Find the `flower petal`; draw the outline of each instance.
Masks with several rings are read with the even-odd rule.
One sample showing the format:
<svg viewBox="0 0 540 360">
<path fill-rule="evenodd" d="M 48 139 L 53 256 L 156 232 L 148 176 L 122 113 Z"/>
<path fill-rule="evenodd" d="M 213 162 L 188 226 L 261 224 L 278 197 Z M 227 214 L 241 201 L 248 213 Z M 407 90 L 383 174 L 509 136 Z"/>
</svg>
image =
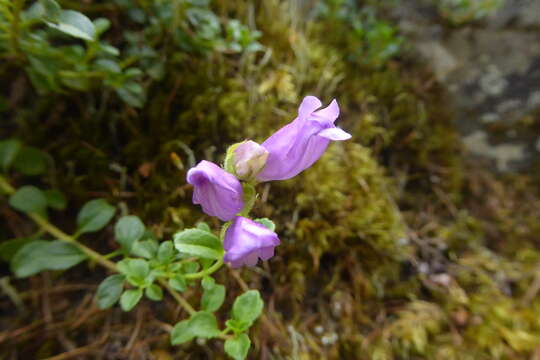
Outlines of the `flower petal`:
<svg viewBox="0 0 540 360">
<path fill-rule="evenodd" d="M 351 138 L 352 136 L 348 133 L 341 129 L 337 127 L 332 127 L 323 130 L 317 134 L 319 136 L 330 140 L 339 141 L 347 140 Z"/>
<path fill-rule="evenodd" d="M 255 266 L 259 258 L 266 260 L 270 259 L 274 254 L 274 247 L 279 245 L 280 242 L 277 234 L 264 226 L 245 217 L 237 216 L 227 230 L 225 234 L 224 244 L 224 248 L 226 252 L 223 258 L 224 262 L 229 263 L 235 268 L 242 265 Z"/>
<path fill-rule="evenodd" d="M 303 100 L 298 109 L 298 114 L 299 118 L 305 118 L 315 111 L 317 109 L 321 107 L 322 105 L 321 101 L 316 97 L 314 96 L 306 96 Z"/>
<path fill-rule="evenodd" d="M 334 99 L 328 106 L 324 108 L 314 112 L 313 115 L 316 118 L 321 118 L 332 123 L 337 119 L 340 113 L 340 110 L 337 101 Z"/>
<path fill-rule="evenodd" d="M 261 144 L 269 153 L 265 166 L 255 178 L 259 181 L 285 180 L 293 177 L 314 164 L 322 155 L 326 149 L 330 140 L 345 140 L 352 137 L 342 130 L 334 127 L 333 123 L 339 115 L 339 106 L 335 99 L 324 109 L 313 111 L 322 105 L 316 97 L 306 96 L 299 108 L 299 114 L 296 119 L 276 132 Z"/>
<path fill-rule="evenodd" d="M 243 207 L 243 191 L 242 186 L 235 176 L 225 171 L 215 164 L 207 161 L 202 161 L 187 172 L 187 181 L 194 186 L 193 198 L 193 202 L 202 206 L 204 212 L 211 216 L 215 216 L 224 221 L 231 220 Z"/>
<path fill-rule="evenodd" d="M 270 246 L 270 247 L 261 248 L 259 251 L 259 257 L 263 260 L 265 261 L 271 258 L 275 255 L 275 247 Z"/>
</svg>

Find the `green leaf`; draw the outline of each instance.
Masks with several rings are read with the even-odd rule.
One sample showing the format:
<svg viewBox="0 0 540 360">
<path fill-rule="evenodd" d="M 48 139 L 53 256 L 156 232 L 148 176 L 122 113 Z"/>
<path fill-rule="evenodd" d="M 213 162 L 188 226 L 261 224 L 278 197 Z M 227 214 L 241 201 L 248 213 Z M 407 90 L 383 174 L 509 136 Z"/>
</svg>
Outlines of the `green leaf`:
<svg viewBox="0 0 540 360">
<path fill-rule="evenodd" d="M 215 262 L 215 260 L 213 259 L 207 259 L 201 258 L 200 257 L 199 262 L 204 270 L 205 270 L 212 266 Z"/>
<path fill-rule="evenodd" d="M 197 337 L 206 338 L 218 337 L 220 333 L 215 316 L 212 314 L 204 311 L 200 311 L 192 316 L 189 322 L 189 329 L 192 334 Z"/>
<path fill-rule="evenodd" d="M 59 19 L 61 12 L 61 8 L 59 4 L 54 0 L 39 0 L 40 4 L 42 5 L 45 12 L 44 16 L 50 21 L 57 22 Z"/>
<path fill-rule="evenodd" d="M 204 290 L 211 290 L 215 285 L 215 280 L 210 276 L 206 276 L 202 279 L 201 284 Z"/>
<path fill-rule="evenodd" d="M 93 23 L 96 31 L 96 35 L 98 36 L 102 34 L 110 28 L 111 24 L 110 20 L 109 20 L 106 18 L 98 18 L 93 21 Z"/>
<path fill-rule="evenodd" d="M 17 277 L 27 277 L 46 270 L 64 270 L 76 265 L 86 259 L 86 255 L 79 250 L 76 246 L 59 240 L 51 241 L 36 240 L 25 245 L 17 251 L 11 262 L 11 269 Z"/>
<path fill-rule="evenodd" d="M 255 219 L 254 221 L 261 224 L 272 231 L 275 231 L 275 223 L 271 220 L 267 218 L 258 218 L 260 219 Z"/>
<path fill-rule="evenodd" d="M 194 338 L 194 334 L 190 330 L 189 326 L 190 320 L 188 319 L 177 323 L 173 328 L 171 332 L 171 345 L 179 345 L 186 342 L 190 341 Z"/>
<path fill-rule="evenodd" d="M 0 259 L 1 259 L 9 263 L 13 257 L 17 252 L 21 248 L 25 245 L 35 240 L 36 239 L 30 238 L 18 238 L 5 241 L 0 244 Z"/>
<path fill-rule="evenodd" d="M 180 252 L 205 258 L 214 259 L 218 259 L 222 258 L 224 253 L 222 245 L 218 237 L 213 234 L 203 230 L 197 229 L 187 229 L 175 234 L 174 237 L 175 248 Z"/>
<path fill-rule="evenodd" d="M 160 263 L 167 263 L 174 259 L 175 253 L 174 245 L 172 241 L 165 241 L 160 244 L 157 255 L 157 258 Z"/>
<path fill-rule="evenodd" d="M 168 280 L 169 285 L 174 289 L 181 292 L 185 291 L 187 287 L 186 280 L 181 276 L 179 274 Z"/>
<path fill-rule="evenodd" d="M 0 166 L 3 171 L 7 171 L 12 164 L 21 148 L 21 144 L 18 140 L 12 139 L 0 141 Z"/>
<path fill-rule="evenodd" d="M 158 250 L 159 246 L 156 240 L 150 239 L 149 240 L 145 240 L 137 242 L 134 244 L 131 250 L 131 253 L 137 256 L 143 257 L 149 259 L 154 258 Z"/>
<path fill-rule="evenodd" d="M 129 105 L 137 108 L 141 108 L 144 104 L 146 100 L 146 95 L 142 86 L 134 81 L 130 81 L 125 83 L 122 87 L 115 89 L 119 97 L 125 102 Z"/>
<path fill-rule="evenodd" d="M 136 216 L 130 215 L 128 216 L 123 216 L 115 225 L 115 238 L 122 246 L 128 250 L 131 250 L 135 242 L 139 241 L 145 233 L 145 227 L 142 221 Z"/>
<path fill-rule="evenodd" d="M 232 339 L 228 339 L 225 341 L 224 348 L 225 352 L 231 357 L 236 360 L 242 360 L 246 358 L 251 344 L 249 337 L 245 334 L 240 334 Z"/>
<path fill-rule="evenodd" d="M 105 227 L 114 215 L 116 210 L 113 206 L 109 204 L 103 199 L 97 199 L 87 202 L 81 209 L 77 217 L 78 233 L 85 233 L 97 231 Z"/>
<path fill-rule="evenodd" d="M 44 173 L 47 167 L 47 157 L 45 153 L 38 149 L 33 147 L 28 147 L 24 146 L 18 153 L 13 164 L 14 168 L 21 173 L 27 175 L 38 175 Z"/>
<path fill-rule="evenodd" d="M 249 329 L 249 328 L 251 324 L 240 321 L 234 319 L 230 319 L 225 322 L 226 327 L 230 329 L 236 334 L 244 332 Z"/>
<path fill-rule="evenodd" d="M 225 298 L 225 294 L 226 290 L 224 285 L 216 285 L 211 288 L 204 291 L 201 301 L 201 309 L 209 312 L 213 312 L 219 309 L 223 303 Z"/>
<path fill-rule="evenodd" d="M 100 59 L 94 62 L 97 69 L 113 74 L 118 74 L 122 72 L 120 65 L 116 62 L 112 60 L 108 59 Z"/>
<path fill-rule="evenodd" d="M 232 314 L 233 319 L 243 322 L 251 324 L 259 317 L 262 311 L 264 304 L 263 300 L 261 298 L 260 293 L 256 290 L 250 290 L 237 297 L 233 305 Z"/>
<path fill-rule="evenodd" d="M 122 273 L 127 276 L 136 277 L 134 278 L 142 279 L 146 278 L 150 271 L 150 267 L 148 262 L 143 259 L 123 259 L 118 264 L 118 270 Z"/>
<path fill-rule="evenodd" d="M 211 232 L 209 225 L 204 222 L 199 222 L 196 226 L 196 228 L 207 232 Z"/>
<path fill-rule="evenodd" d="M 196 313 L 188 320 L 181 321 L 175 325 L 171 333 L 171 345 L 178 345 L 191 340 L 195 337 L 210 338 L 219 336 L 220 331 L 217 325 L 217 321 L 214 315 L 207 312 L 202 311 Z"/>
<path fill-rule="evenodd" d="M 182 265 L 182 271 L 186 274 L 195 273 L 199 271 L 200 267 L 199 263 L 195 262 L 187 262 Z"/>
<path fill-rule="evenodd" d="M 122 293 L 124 283 L 125 279 L 125 276 L 120 274 L 116 274 L 108 277 L 100 284 L 97 290 L 96 296 L 96 300 L 97 304 L 100 309 L 105 309 L 109 308 L 115 304 L 119 300 Z"/>
<path fill-rule="evenodd" d="M 162 288 L 155 284 L 151 285 L 145 289 L 145 294 L 148 299 L 155 301 L 159 301 L 163 299 L 163 292 Z"/>
<path fill-rule="evenodd" d="M 9 200 L 9 204 L 14 208 L 20 211 L 27 213 L 37 213 L 42 215 L 46 215 L 47 200 L 43 192 L 39 189 L 33 186 L 23 186 L 10 196 Z"/>
<path fill-rule="evenodd" d="M 46 22 L 47 25 L 73 37 L 79 38 L 85 40 L 92 41 L 95 39 L 96 33 L 95 27 L 91 20 L 83 14 L 79 12 L 71 10 L 62 10 L 56 22 Z"/>
<path fill-rule="evenodd" d="M 141 299 L 143 294 L 143 293 L 142 289 L 129 289 L 122 294 L 120 300 L 120 304 L 123 311 L 129 311 L 133 309 Z"/>
<path fill-rule="evenodd" d="M 46 198 L 47 204 L 50 207 L 56 210 L 61 210 L 65 209 L 67 205 L 67 201 L 63 194 L 58 190 L 52 189 L 53 190 L 48 190 L 44 191 L 44 194 Z"/>
</svg>

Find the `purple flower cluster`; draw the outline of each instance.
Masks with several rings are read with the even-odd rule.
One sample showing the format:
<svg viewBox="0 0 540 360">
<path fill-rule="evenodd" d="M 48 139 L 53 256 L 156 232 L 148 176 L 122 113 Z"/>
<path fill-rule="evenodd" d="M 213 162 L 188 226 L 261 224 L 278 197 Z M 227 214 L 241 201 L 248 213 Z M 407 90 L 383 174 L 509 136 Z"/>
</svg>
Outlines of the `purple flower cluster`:
<svg viewBox="0 0 540 360">
<path fill-rule="evenodd" d="M 204 160 L 188 171 L 187 182 L 194 186 L 193 202 L 202 206 L 204 212 L 225 221 L 232 221 L 226 232 L 224 242 L 225 255 L 223 260 L 236 268 L 243 265 L 254 266 L 259 259 L 268 260 L 274 255 L 274 249 L 280 242 L 276 233 L 262 225 L 238 214 L 244 207 L 244 195 L 241 180 L 249 182 L 259 182 L 290 179 L 311 166 L 322 156 L 330 141 L 348 140 L 352 136 L 333 124 L 339 116 L 339 107 L 335 99 L 327 107 L 320 109 L 322 102 L 314 96 L 306 96 L 298 109 L 298 117 L 271 136 L 260 145 L 252 141 L 245 141 L 235 146 L 232 162 L 232 171 L 234 175 L 215 164 Z"/>
</svg>

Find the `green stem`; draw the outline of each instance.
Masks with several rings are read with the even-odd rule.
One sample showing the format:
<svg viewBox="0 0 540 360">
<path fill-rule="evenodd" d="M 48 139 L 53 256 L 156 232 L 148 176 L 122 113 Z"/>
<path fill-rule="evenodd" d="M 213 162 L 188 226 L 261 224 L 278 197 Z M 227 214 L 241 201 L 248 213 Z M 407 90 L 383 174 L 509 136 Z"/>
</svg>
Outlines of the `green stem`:
<svg viewBox="0 0 540 360">
<path fill-rule="evenodd" d="M 47 221 L 47 220 L 40 215 L 35 213 L 26 213 L 30 218 L 44 230 L 59 240 L 72 244 L 77 247 L 91 259 L 97 263 L 105 267 L 114 272 L 118 272 L 116 264 L 97 252 L 76 241 L 74 237 L 67 234 Z M 167 282 L 162 279 L 158 280 L 162 286 L 167 289 L 176 301 L 191 315 L 196 312 L 192 306 L 177 292 L 169 286 Z M 15 193 L 15 188 L 10 185 L 4 177 L 0 174 L 0 189 L 8 195 Z M 205 270 L 208 272 L 211 268 Z"/>
<path fill-rule="evenodd" d="M 91 259 L 109 269 L 116 272 L 117 271 L 115 263 L 108 260 L 100 254 L 78 242 L 72 237 L 50 223 L 42 216 L 33 212 L 27 213 L 27 215 L 45 231 L 52 235 L 59 240 L 70 243 L 77 247 Z M 0 187 L 6 194 L 13 194 L 16 190 L 8 183 L 4 177 L 0 175 Z"/>
<path fill-rule="evenodd" d="M 72 244 L 77 247 L 89 257 L 89 258 L 114 272 L 118 272 L 116 264 L 95 251 L 78 242 L 71 236 L 65 233 L 50 223 L 40 215 L 33 213 L 28 213 L 28 216 L 34 220 L 39 226 L 52 235 L 58 239 Z"/>
<path fill-rule="evenodd" d="M 116 250 L 115 250 L 107 254 L 103 255 L 104 258 L 109 259 L 122 254 L 124 252 L 120 249 Z"/>
<path fill-rule="evenodd" d="M 212 266 L 207 269 L 200 272 L 189 274 L 187 274 L 183 277 L 186 279 L 195 279 L 202 278 L 206 276 L 210 275 L 220 269 L 223 264 L 223 259 L 218 259 Z"/>
<path fill-rule="evenodd" d="M 257 194 L 254 185 L 250 183 L 243 183 L 244 203 L 244 207 L 240 213 L 241 216 L 247 217 L 252 209 L 255 203 L 257 196 Z"/>
</svg>

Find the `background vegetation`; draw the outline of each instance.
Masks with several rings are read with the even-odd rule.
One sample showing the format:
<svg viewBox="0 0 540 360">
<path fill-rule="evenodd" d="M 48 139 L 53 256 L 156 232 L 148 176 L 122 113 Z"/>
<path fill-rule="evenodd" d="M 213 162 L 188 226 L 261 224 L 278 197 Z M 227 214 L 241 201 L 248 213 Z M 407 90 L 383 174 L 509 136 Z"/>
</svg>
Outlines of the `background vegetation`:
<svg viewBox="0 0 540 360">
<path fill-rule="evenodd" d="M 86 1 L 58 0 L 62 9 L 80 12 L 92 21 L 61 17 L 49 1 L 0 0 L 0 137 L 19 140 L 23 147 L 6 171 L 12 185 L 32 185 L 61 192 L 59 208 L 50 214 L 51 221 L 65 229 L 75 228 L 76 209 L 91 198 L 105 198 L 123 213 L 137 214 L 156 235 L 164 237 L 204 219 L 214 228 L 218 227 L 191 204 L 191 190 L 184 181 L 187 169 L 202 159 L 217 161 L 228 145 L 248 138 L 260 141 L 291 120 L 302 97 L 312 93 L 327 102 L 337 97 L 342 111 L 339 124 L 354 136 L 351 142 L 333 144 L 316 166 L 293 180 L 260 185 L 264 196 L 254 209 L 258 216 L 274 218 L 282 243 L 275 258 L 260 268 L 222 271 L 216 277 L 229 288 L 228 304 L 247 287 L 261 290 L 267 320 L 258 322 L 252 332 L 251 359 L 540 359 L 540 255 L 538 239 L 540 204 L 537 174 L 496 175 L 463 154 L 442 89 L 400 36 L 388 14 L 395 2 L 331 0 L 319 1 L 134 0 Z M 93 303 L 94 291 L 107 272 L 91 265 L 80 265 L 69 272 L 53 271 L 26 279 L 16 279 L 9 270 L 12 251 L 5 245 L 9 239 L 33 237 L 38 231 L 30 221 L 1 201 L 3 224 L 0 228 L 1 280 L 0 359 L 54 358 L 155 359 L 224 358 L 222 347 L 211 341 L 171 347 L 167 331 L 182 315 L 172 299 L 160 307 L 146 300 L 128 315 L 117 308 L 101 312 Z M 442 1 L 438 8 L 450 27 L 482 16 L 485 8 Z M 107 253 L 116 249 L 111 228 L 82 238 L 89 246 Z"/>
</svg>

